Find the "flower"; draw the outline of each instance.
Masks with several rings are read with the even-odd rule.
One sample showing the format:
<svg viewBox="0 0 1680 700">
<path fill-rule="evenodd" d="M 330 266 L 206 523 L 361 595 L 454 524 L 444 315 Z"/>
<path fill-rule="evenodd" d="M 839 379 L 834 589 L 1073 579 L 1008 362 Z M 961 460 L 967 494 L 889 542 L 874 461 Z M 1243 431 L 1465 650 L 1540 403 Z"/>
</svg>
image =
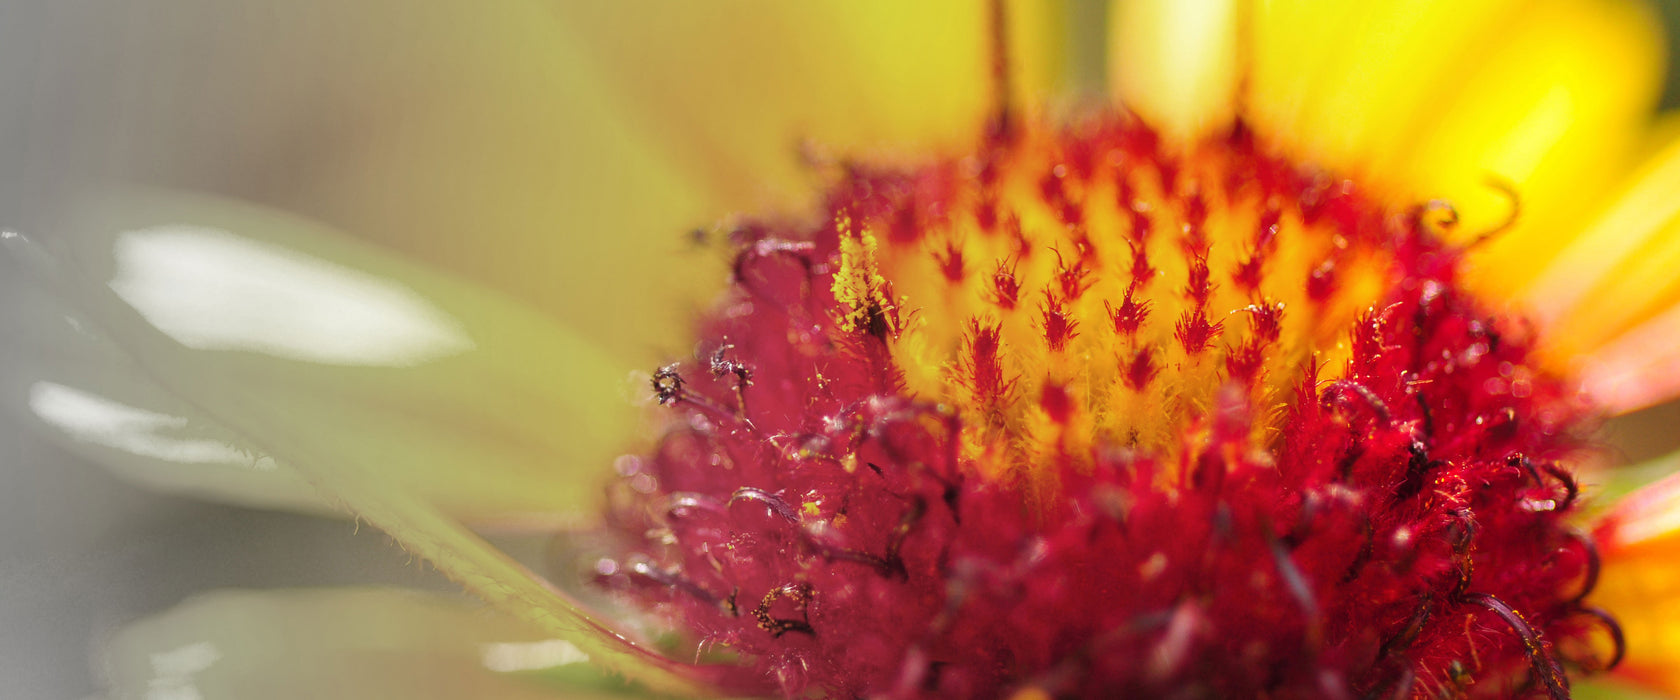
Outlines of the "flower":
<svg viewBox="0 0 1680 700">
<path fill-rule="evenodd" d="M 602 663 L 643 669 L 648 681 L 682 684 L 646 668 L 636 651 L 598 634 L 574 632 L 603 625 L 477 539 L 458 520 L 576 512 L 587 493 L 571 484 L 586 469 L 529 469 L 534 462 L 592 462 L 577 433 L 622 434 L 624 423 L 584 398 L 614 393 L 599 369 L 614 364 L 573 334 L 546 329 L 544 320 L 480 292 L 311 229 L 307 223 L 207 199 L 130 195 L 79 208 L 58 253 L 46 255 L 20 235 L 7 243 L 63 290 L 44 301 L 63 303 L 79 324 L 65 328 L 60 311 L 32 318 L 39 333 L 90 354 L 45 359 L 26 396 L 35 416 L 65 432 L 76 446 L 156 479 L 204 487 L 206 474 L 252 499 L 309 501 L 301 476 L 489 599 L 554 632 L 571 631 L 573 643 Z M 1631 218 L 1667 215 L 1649 205 L 1664 186 L 1661 161 L 1570 250 L 1563 251 L 1570 220 L 1592 216 L 1590 191 L 1612 177 L 1646 99 L 1647 46 L 1616 9 L 1561 3 L 1519 13 L 1493 6 L 1438 8 L 1455 21 L 1408 9 L 1269 8 L 1252 16 L 1252 53 L 1236 50 L 1236 23 L 1218 7 L 1133 5 L 1116 14 L 1120 96 L 1171 140 L 1185 143 L 1227 124 L 1240 94 L 1255 131 L 1291 157 L 1367 182 L 1381 202 L 1419 202 L 1423 193 L 1448 195 L 1465 231 L 1491 230 L 1514 202 L 1479 181 L 1488 171 L 1513 182 L 1522 221 L 1467 262 L 1486 299 L 1520 299 L 1536 309 L 1555 365 L 1537 371 L 1581 371 L 1593 396 L 1618 409 L 1665 397 L 1662 295 L 1649 293 L 1665 241 Z M 1655 518 L 1630 514 L 1663 511 L 1665 500 L 1653 497 L 1609 520 L 1602 541 L 1631 556 L 1666 542 Z M 857 325 L 869 330 L 897 298 L 873 284 L 865 236 L 848 258 L 865 280 L 852 288 Z M 1506 43 L 1455 54 L 1437 32 L 1489 26 L 1516 16 L 1516 29 Z M 556 311 L 579 328 L 667 327 L 642 315 L 568 305 Z M 759 115 L 750 102 L 724 119 L 684 119 L 692 129 L 728 134 Z M 680 100 L 689 93 L 654 73 L 627 102 Z M 571 146 L 600 148 L 615 157 L 585 160 L 617 166 L 637 151 L 635 140 L 600 144 L 584 129 Z M 1325 393 L 1348 414 L 1384 412 L 1356 386 Z M 1391 41 L 1396 57 L 1332 39 L 1349 26 L 1391 27 L 1353 37 Z M 618 269 L 580 255 L 579 278 L 597 285 Z M 239 472 L 295 487 L 282 492 L 214 467 L 242 461 L 262 468 Z M 136 372 L 89 376 L 86 369 L 106 357 L 132 363 Z M 168 659 L 187 671 L 218 662 L 202 650 Z M 463 440 L 482 426 L 508 431 L 506 441 Z M 413 396 L 450 397 L 467 411 L 404 400 Z M 1463 82 L 1401 79 L 1410 71 L 1437 76 L 1469 75 Z M 610 173 L 592 171 L 567 183 L 588 188 Z M 821 104 L 819 115 L 849 121 L 853 112 Z M 256 325 L 235 323 L 257 306 L 267 313 Z M 1509 621 L 1517 615 L 1503 602 L 1483 606 Z M 1532 61 L 1562 55 L 1555 70 L 1535 70 Z M 1529 44 L 1580 50 L 1580 55 L 1532 51 Z M 983 57 L 983 41 L 968 50 L 933 56 Z M 644 213 L 610 208 L 609 223 Z M 694 168 L 735 162 L 677 158 Z M 1443 83 L 1463 86 L 1447 96 L 1429 92 Z M 642 188 L 637 202 L 669 203 Z M 963 94 L 961 78 L 946 78 L 950 94 Z M 89 416 L 105 417 L 104 430 L 89 430 Z M 581 38 L 610 44 L 611 30 Z M 1535 638 L 1511 621 L 1517 641 Z"/>
<path fill-rule="evenodd" d="M 1142 120 L 1106 113 L 1047 131 L 1004 123 L 973 155 L 900 171 L 850 164 L 827 190 L 826 219 L 814 226 L 741 223 L 731 292 L 704 321 L 695 358 L 662 368 L 651 381 L 659 402 L 676 409 L 662 440 L 642 457 L 624 457 L 609 516 L 624 553 L 596 564 L 605 584 L 670 612 L 697 637 L 741 656 L 725 687 L 750 694 L 919 697 L 1078 696 L 1407 694 L 1432 687 L 1512 694 L 1527 683 L 1564 696 L 1563 663 L 1590 669 L 1609 662 L 1578 648 L 1620 629 L 1584 601 L 1598 566 L 1589 540 L 1566 527 L 1579 490 L 1566 468 L 1584 435 L 1574 390 L 1537 363 L 1529 330 L 1482 309 L 1458 279 L 1463 251 L 1434 229 L 1445 205 L 1390 209 L 1336 179 L 1275 157 L 1242 124 L 1177 152 Z"/>
</svg>

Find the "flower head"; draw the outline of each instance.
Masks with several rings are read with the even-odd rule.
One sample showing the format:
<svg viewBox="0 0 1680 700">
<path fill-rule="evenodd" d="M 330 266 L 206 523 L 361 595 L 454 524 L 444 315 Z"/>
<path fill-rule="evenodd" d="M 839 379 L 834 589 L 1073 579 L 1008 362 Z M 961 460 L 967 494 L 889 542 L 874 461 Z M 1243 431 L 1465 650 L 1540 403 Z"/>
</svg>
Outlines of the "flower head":
<svg viewBox="0 0 1680 700">
<path fill-rule="evenodd" d="M 973 153 L 908 169 L 839 164 L 816 223 L 749 221 L 735 227 L 734 286 L 704 323 L 695 360 L 660 369 L 653 382 L 660 403 L 674 406 L 669 432 L 648 455 L 623 459 L 612 518 L 634 553 L 599 565 L 604 583 L 670 609 L 699 640 L 741 654 L 740 689 L 799 696 L 811 686 L 826 696 L 993 697 L 1034 689 L 1053 695 L 1363 696 L 1444 690 L 1508 695 L 1529 687 L 1562 698 L 1565 667 L 1603 667 L 1594 639 L 1620 634 L 1613 621 L 1582 603 L 1597 573 L 1592 542 L 1567 524 L 1579 490 L 1568 468 L 1590 427 L 1569 384 L 1539 364 L 1528 326 L 1484 307 L 1459 281 L 1466 246 L 1446 239 L 1455 215 L 1442 203 L 1397 208 L 1372 199 L 1353 182 L 1267 155 L 1275 150 L 1242 126 L 1177 153 L 1138 118 L 1104 112 L 1058 126 L 996 132 Z"/>
<path fill-rule="evenodd" d="M 454 244 L 430 257 L 542 304 L 547 316 L 289 217 L 204 197 L 145 194 L 74 207 L 58 242 L 9 233 L 0 242 L 39 281 L 24 338 L 78 351 L 43 353 L 24 374 L 28 410 L 71 445 L 145 479 L 268 503 L 343 506 L 542 634 L 571 640 L 555 648 L 671 691 L 811 695 L 1564 696 L 1572 674 L 1615 664 L 1623 647 L 1604 603 L 1628 622 L 1629 667 L 1663 683 L 1661 627 L 1627 615 L 1630 601 L 1680 601 L 1680 592 L 1637 566 L 1673 551 L 1674 490 L 1651 490 L 1580 535 L 1578 467 L 1600 410 L 1625 410 L 1676 394 L 1665 269 L 1673 155 L 1657 159 L 1602 215 L 1593 208 L 1637 134 L 1653 68 L 1640 18 L 1617 2 L 1387 4 L 1139 2 L 1112 9 L 1115 105 L 1039 109 L 1046 45 L 998 41 L 1048 27 L 1033 10 L 998 23 L 1004 3 L 914 7 L 937 22 L 869 25 L 918 50 L 858 80 L 839 43 L 783 35 L 790 17 L 841 36 L 862 23 L 766 5 L 731 29 L 773 61 L 707 35 L 695 46 L 688 3 L 637 21 L 594 7 L 510 2 L 468 14 L 499 30 L 451 66 L 519 57 L 463 100 L 402 102 L 403 129 L 364 135 L 343 162 L 316 168 L 287 204 L 345 227 L 384 233 L 431 226 Z M 672 312 L 619 277 L 705 269 L 600 233 L 656 229 L 670 239 L 709 202 L 752 212 L 743 182 L 788 183 L 794 132 L 838 145 L 803 152 L 821 202 L 801 213 L 733 218 L 727 293 L 700 314 L 698 351 L 652 375 L 664 429 L 653 446 L 620 460 L 603 519 L 617 540 L 587 570 L 604 586 L 672 623 L 694 649 L 652 643 L 527 570 L 467 527 L 588 524 L 605 451 L 633 442 L 614 392 L 619 355 L 672 332 Z M 466 133 L 509 84 L 550 95 L 591 95 L 496 180 Z M 715 76 L 769 72 L 780 90 L 742 91 L 727 111 L 706 108 L 715 84 L 683 79 L 670 66 L 583 59 L 627 44 L 628 30 L 692 50 L 673 62 Z M 440 145 L 472 166 L 411 188 L 393 186 L 370 161 Z M 528 225 L 559 192 L 558 220 L 584 240 L 534 256 L 478 237 Z M 194 604 L 166 621 L 237 611 L 315 620 L 332 596 L 264 608 L 239 597 Z M 924 136 L 913 147 L 851 150 L 876 122 Z M 465 665 L 511 673 L 517 644 Z M 458 23 L 419 11 L 401 15 L 448 39 Z M 808 87 L 840 84 L 889 98 L 865 104 Z M 536 101 L 520 117 L 549 125 L 552 103 Z M 616 304 L 564 303 L 606 286 Z M 937 90 L 901 78 L 915 68 L 938 73 Z"/>
</svg>

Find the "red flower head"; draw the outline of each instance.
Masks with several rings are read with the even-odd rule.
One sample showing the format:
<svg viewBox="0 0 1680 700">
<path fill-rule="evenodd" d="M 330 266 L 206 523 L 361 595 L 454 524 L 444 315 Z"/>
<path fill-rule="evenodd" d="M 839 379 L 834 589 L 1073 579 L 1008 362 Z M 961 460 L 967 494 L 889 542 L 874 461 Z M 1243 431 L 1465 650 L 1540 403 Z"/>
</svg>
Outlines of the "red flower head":
<svg viewBox="0 0 1680 700">
<path fill-rule="evenodd" d="M 851 162 L 835 168 L 824 215 L 813 222 L 751 221 L 736 227 L 732 289 L 704 321 L 695 358 L 659 369 L 652 387 L 669 414 L 668 433 L 650 453 L 623 461 L 610 515 L 626 552 L 601 566 L 603 584 L 666 609 L 696 641 L 740 656 L 733 689 L 788 695 L 919 697 L 1405 697 L 1417 693 L 1566 696 L 1565 666 L 1603 667 L 1615 622 L 1581 602 L 1596 582 L 1594 546 L 1566 523 L 1579 491 L 1564 461 L 1583 446 L 1586 414 L 1569 386 L 1536 364 L 1529 328 L 1480 306 L 1459 284 L 1464 247 L 1443 237 L 1457 219 L 1447 204 L 1387 208 L 1349 181 L 1278 158 L 1244 127 L 1174 153 L 1138 118 L 1106 112 L 1059 126 L 997 128 L 975 153 L 901 169 Z"/>
</svg>

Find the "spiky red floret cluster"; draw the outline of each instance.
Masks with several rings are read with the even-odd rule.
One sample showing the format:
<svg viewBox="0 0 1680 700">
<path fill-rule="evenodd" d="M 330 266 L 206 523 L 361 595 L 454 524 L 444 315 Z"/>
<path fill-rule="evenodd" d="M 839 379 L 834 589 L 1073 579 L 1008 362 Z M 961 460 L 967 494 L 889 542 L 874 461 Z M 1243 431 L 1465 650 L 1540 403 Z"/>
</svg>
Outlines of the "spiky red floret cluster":
<svg viewBox="0 0 1680 700">
<path fill-rule="evenodd" d="M 1309 224 L 1332 224 L 1342 248 L 1386 250 L 1391 264 L 1377 303 L 1342 335 L 1352 347 L 1345 367 L 1330 373 L 1309 360 L 1278 405 L 1255 405 L 1256 366 L 1277 320 L 1258 313 L 1243 341 L 1207 313 L 1207 275 L 1242 288 L 1262 272 L 1263 236 L 1248 259 L 1211 272 L 1188 226 L 1188 301 L 1174 335 L 1191 356 L 1222 343 L 1225 359 L 1211 402 L 1182 421 L 1177 449 L 1161 450 L 1099 437 L 1085 453 L 1031 466 L 1052 475 L 1055 488 L 1024 497 L 1022 480 L 982 478 L 958 435 L 977 428 L 939 398 L 911 395 L 890 347 L 909 310 L 883 304 L 861 309 L 838 302 L 832 288 L 843 239 L 859 226 L 879 231 L 888 246 L 913 246 L 958 195 L 991 187 L 994 154 L 1013 147 L 999 138 L 976 157 L 907 170 L 845 169 L 818 225 L 749 224 L 738 229 L 733 291 L 704 324 L 697 356 L 658 372 L 654 392 L 673 411 L 670 431 L 649 454 L 624 460 L 609 515 L 627 550 L 602 582 L 667 611 L 702 644 L 739 655 L 729 690 L 834 697 L 987 698 L 1031 688 L 1073 697 L 1359 697 L 1560 695 L 1567 663 L 1592 664 L 1584 642 L 1606 622 L 1579 604 L 1597 569 L 1590 544 L 1566 525 L 1577 489 L 1561 463 L 1575 448 L 1581 413 L 1567 386 L 1535 367 L 1525 326 L 1490 314 L 1457 285 L 1461 256 L 1413 211 L 1389 210 L 1346 184 L 1266 156 L 1241 131 L 1213 146 L 1230 165 L 1224 187 Z M 1110 167 L 1173 181 L 1177 165 L 1138 122 L 1109 116 L 1099 126 L 1060 135 L 1061 181 Z M 952 374 L 1008 392 L 987 328 L 973 325 Z M 1128 292 L 1111 304 L 1115 333 L 1135 332 L 1146 313 Z M 1055 293 L 1046 292 L 1043 329 L 1052 353 L 1083 329 L 1055 325 Z M 976 217 L 987 230 L 1009 228 L 1007 205 L 981 194 Z M 976 272 L 957 247 L 932 247 L 953 281 Z M 1048 386 L 1037 402 L 1050 421 L 1067 420 L 1069 397 Z M 1173 366 L 1122 367 L 1129 388 L 1158 382 Z M 1057 202 L 1067 188 L 1046 178 L 1044 201 L 1064 207 L 1074 237 L 1078 203 Z M 1299 283 L 1316 300 L 1338 281 L 1318 268 Z M 1029 304 L 1011 297 L 1000 264 L 992 302 Z M 1281 411 L 1282 418 L 1255 443 L 1255 421 Z"/>
</svg>

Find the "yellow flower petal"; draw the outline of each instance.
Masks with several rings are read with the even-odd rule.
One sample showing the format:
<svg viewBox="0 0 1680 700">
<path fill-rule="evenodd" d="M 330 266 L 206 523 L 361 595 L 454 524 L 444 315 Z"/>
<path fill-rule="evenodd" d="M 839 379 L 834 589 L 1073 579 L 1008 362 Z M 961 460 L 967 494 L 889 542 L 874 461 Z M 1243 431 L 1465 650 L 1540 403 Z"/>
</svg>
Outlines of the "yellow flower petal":
<svg viewBox="0 0 1680 700">
<path fill-rule="evenodd" d="M 451 597 L 391 589 L 320 589 L 263 592 L 225 591 L 201 594 L 170 610 L 126 626 L 105 646 L 103 671 L 113 698 L 201 698 L 207 700 L 317 699 L 324 700 L 496 698 L 500 700 L 626 697 L 633 690 L 590 665 L 588 655 L 570 643 L 552 638 L 504 616 Z"/>
<path fill-rule="evenodd" d="M 592 56 L 591 64 L 638 117 L 637 123 L 703 181 L 719 189 L 727 202 L 744 211 L 809 195 L 798 153 L 803 142 L 853 155 L 861 148 L 891 145 L 924 148 L 964 145 L 977 133 L 993 100 L 988 2 L 957 0 L 906 3 L 893 0 L 808 0 L 797 2 L 766 0 L 697 3 L 680 0 L 631 0 L 611 3 L 556 3 L 554 8 Z M 1012 76 L 1020 96 L 1043 97 L 1060 68 L 1059 2 L 1009 2 Z"/>
<path fill-rule="evenodd" d="M 73 317 L 39 316 L 17 336 L 65 343 L 14 369 L 32 382 L 14 382 L 14 399 L 68 437 L 119 454 L 157 479 L 208 491 L 254 492 L 270 472 L 256 467 L 260 460 L 316 478 L 286 453 L 294 439 L 330 449 L 333 457 L 355 460 L 388 490 L 416 497 L 458 517 L 502 522 L 574 518 L 592 510 L 608 466 L 636 422 L 627 396 L 629 371 L 616 360 L 511 301 L 333 234 L 313 223 L 256 207 L 207 197 L 153 192 L 126 192 L 88 200 L 50 237 L 51 251 L 34 265 Z M 252 468 L 233 468 L 226 459 L 190 460 L 183 440 L 198 440 L 249 461 Z M 15 236 L 9 242 L 15 256 L 40 253 Z"/>
<path fill-rule="evenodd" d="M 1598 586 L 1589 601 L 1606 609 L 1619 621 L 1626 638 L 1627 656 L 1618 672 L 1670 693 L 1680 693 L 1680 474 L 1647 486 L 1624 499 L 1607 514 L 1596 532 L 1602 558 L 1602 569 Z"/>
<path fill-rule="evenodd" d="M 1650 330 L 1633 329 L 1641 322 L 1672 329 L 1673 324 L 1660 315 L 1680 301 L 1680 288 L 1672 271 L 1680 256 L 1680 202 L 1673 194 L 1680 189 L 1680 140 L 1675 140 L 1650 160 L 1617 195 L 1613 204 L 1548 267 L 1528 293 L 1540 319 L 1555 338 L 1556 352 L 1561 358 L 1588 352 L 1608 343 L 1620 346 L 1652 334 Z M 1648 346 L 1645 350 L 1658 350 L 1661 346 Z M 1605 348 L 1613 356 L 1621 352 Z"/>
<path fill-rule="evenodd" d="M 1249 106 L 1257 126 L 1304 156 L 1343 171 L 1381 170 L 1383 156 L 1391 154 L 1414 122 L 1426 116 L 1437 123 L 1446 112 L 1439 109 L 1442 88 L 1453 84 L 1477 53 L 1499 43 L 1500 35 L 1487 31 L 1515 3 L 1495 1 L 1455 2 L 1450 1 L 1338 3 L 1282 0 L 1257 4 L 1252 20 L 1253 55 L 1250 59 Z"/>
<path fill-rule="evenodd" d="M 0 193 L 8 212 L 33 211 L 49 183 L 76 188 L 90 178 L 189 188 L 239 197 L 303 214 L 519 298 L 591 336 L 638 366 L 649 366 L 684 348 L 688 311 L 724 273 L 717 255 L 692 250 L 686 232 L 724 213 L 701 186 L 685 178 L 613 104 L 607 85 L 581 53 L 578 41 L 545 0 L 413 3 L 402 0 L 296 0 L 257 9 L 218 0 L 136 0 L 86 5 L 47 3 L 8 17 L 0 64 L 0 98 L 20 106 L 0 122 L 0 142 L 14 145 L 0 167 L 18 185 Z M 615 304 L 576 302 L 611 297 Z"/>
<path fill-rule="evenodd" d="M 1317 3 L 1313 2 L 1266 2 L 1255 12 L 1250 106 L 1258 128 L 1294 152 L 1389 191 L 1403 202 L 1443 197 L 1458 207 L 1466 233 L 1487 230 L 1507 219 L 1514 204 L 1489 179 L 1515 186 L 1522 210 L 1517 226 L 1487 247 L 1472 282 L 1507 294 L 1557 252 L 1594 197 L 1622 165 L 1657 94 L 1662 46 L 1647 10 L 1621 0 L 1582 0 L 1442 2 Z"/>
<path fill-rule="evenodd" d="M 1109 57 L 1109 72 L 1114 90 L 1122 104 L 1162 130 L 1181 139 L 1192 139 L 1226 126 L 1235 115 L 1239 70 L 1238 6 L 1231 0 L 1114 0 L 1110 12 L 1112 47 Z"/>
<path fill-rule="evenodd" d="M 1612 184 L 1634 161 L 1634 152 L 1660 91 L 1663 45 L 1655 16 L 1643 5 L 1615 0 L 1558 0 L 1523 4 L 1509 23 L 1491 31 L 1495 47 L 1438 105 L 1443 124 L 1417 130 L 1418 143 L 1401 168 L 1420 193 L 1453 201 L 1465 218 L 1461 225 L 1466 234 L 1486 230 L 1507 218 L 1514 204 L 1522 208 L 1516 226 L 1480 250 L 1468 279 L 1475 286 L 1507 298 L 1515 293 L 1569 245 Z M 1491 177 L 1515 187 L 1517 203 L 1488 183 Z"/>
</svg>

